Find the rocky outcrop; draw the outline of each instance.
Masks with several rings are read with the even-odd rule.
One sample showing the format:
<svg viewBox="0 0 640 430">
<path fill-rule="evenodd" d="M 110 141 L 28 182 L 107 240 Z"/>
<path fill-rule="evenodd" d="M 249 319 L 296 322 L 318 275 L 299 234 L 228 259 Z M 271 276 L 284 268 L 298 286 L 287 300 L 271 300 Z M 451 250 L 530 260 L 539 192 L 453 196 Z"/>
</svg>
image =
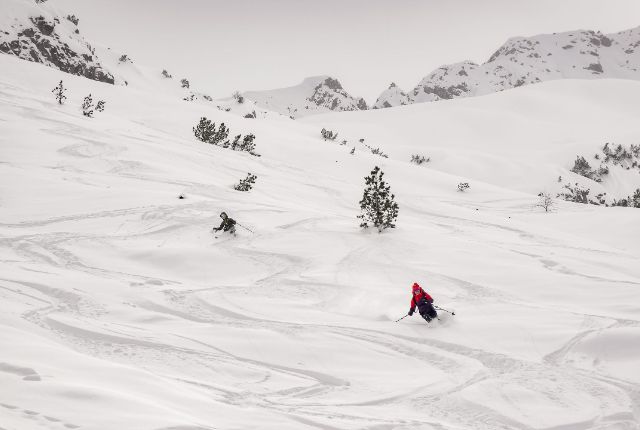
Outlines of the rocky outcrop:
<svg viewBox="0 0 640 430">
<path fill-rule="evenodd" d="M 0 53 L 17 56 L 22 59 L 47 65 L 58 69 L 64 72 L 85 77 L 94 80 L 114 84 L 114 76 L 100 64 L 91 45 L 82 38 L 77 27 L 78 20 L 74 15 L 70 15 L 66 18 L 60 18 L 43 7 L 45 9 L 40 10 L 25 6 L 23 15 L 14 19 L 7 24 L 0 23 Z"/>
<path fill-rule="evenodd" d="M 284 114 L 293 118 L 332 111 L 352 111 L 369 109 L 363 98 L 353 97 L 345 90 L 337 79 L 327 76 L 318 76 L 305 79 L 301 84 L 291 87 L 265 91 L 251 91 L 243 93 L 244 97 L 255 102 L 257 106 Z"/>
<path fill-rule="evenodd" d="M 398 87 L 395 83 L 391 83 L 388 89 L 383 92 L 378 98 L 372 107 L 374 109 L 386 108 L 394 106 L 409 104 L 409 100 L 408 95 Z"/>
</svg>

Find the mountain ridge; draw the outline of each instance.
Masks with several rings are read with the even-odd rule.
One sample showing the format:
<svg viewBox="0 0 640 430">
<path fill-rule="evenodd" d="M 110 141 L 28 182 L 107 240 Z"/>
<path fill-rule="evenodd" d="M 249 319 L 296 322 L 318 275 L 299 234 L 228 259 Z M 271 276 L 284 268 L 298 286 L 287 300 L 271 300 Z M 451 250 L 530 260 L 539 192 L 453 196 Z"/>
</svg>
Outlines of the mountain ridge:
<svg viewBox="0 0 640 430">
<path fill-rule="evenodd" d="M 468 60 L 441 66 L 427 75 L 410 91 L 402 95 L 385 90 L 374 103 L 373 108 L 383 108 L 415 103 L 427 102 L 482 95 L 554 79 L 575 78 L 581 79 L 614 78 L 640 80 L 640 26 L 614 33 L 606 34 L 592 30 L 578 30 L 527 37 L 518 36 L 510 38 L 494 52 L 485 63 L 479 64 Z"/>
</svg>

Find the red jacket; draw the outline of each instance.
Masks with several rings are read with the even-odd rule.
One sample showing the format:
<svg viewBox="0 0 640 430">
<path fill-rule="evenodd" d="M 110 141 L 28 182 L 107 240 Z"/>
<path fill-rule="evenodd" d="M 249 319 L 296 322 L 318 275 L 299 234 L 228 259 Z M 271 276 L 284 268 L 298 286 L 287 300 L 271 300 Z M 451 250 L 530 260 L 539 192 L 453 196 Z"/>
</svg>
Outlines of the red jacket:
<svg viewBox="0 0 640 430">
<path fill-rule="evenodd" d="M 415 311 L 415 308 L 419 302 L 423 299 L 430 303 L 433 303 L 433 298 L 426 292 L 416 283 L 412 286 L 411 312 Z"/>
</svg>

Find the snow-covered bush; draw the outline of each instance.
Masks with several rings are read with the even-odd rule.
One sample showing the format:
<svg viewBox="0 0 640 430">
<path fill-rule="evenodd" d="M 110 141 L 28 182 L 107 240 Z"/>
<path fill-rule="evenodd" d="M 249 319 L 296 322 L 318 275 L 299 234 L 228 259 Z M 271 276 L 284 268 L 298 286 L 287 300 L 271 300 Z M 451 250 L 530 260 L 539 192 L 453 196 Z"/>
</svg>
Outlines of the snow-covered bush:
<svg viewBox="0 0 640 430">
<path fill-rule="evenodd" d="M 78 26 L 79 22 L 79 18 L 78 18 L 73 14 L 71 15 L 67 15 L 66 19 L 71 22 L 76 26 Z"/>
<path fill-rule="evenodd" d="M 351 155 L 354 155 L 355 153 L 355 145 L 350 152 Z"/>
<path fill-rule="evenodd" d="M 466 182 L 462 183 L 459 183 L 457 188 L 459 192 L 464 192 L 470 188 L 469 184 Z"/>
<path fill-rule="evenodd" d="M 94 110 L 98 110 L 99 112 L 103 112 L 106 102 L 102 100 L 98 101 L 94 107 L 91 93 L 89 95 L 84 98 L 83 103 L 81 107 L 83 115 L 89 117 L 93 117 Z"/>
<path fill-rule="evenodd" d="M 367 146 L 370 150 L 372 154 L 380 156 L 384 158 L 388 158 L 388 155 L 386 154 L 379 148 L 378 147 L 374 148 Z"/>
<path fill-rule="evenodd" d="M 162 74 L 163 77 L 171 79 L 172 77 L 171 73 L 170 75 L 169 73 L 166 69 L 163 69 Z"/>
<path fill-rule="evenodd" d="M 131 60 L 128 56 L 127 54 L 122 54 L 119 58 L 119 62 L 124 63 L 131 62 Z"/>
<path fill-rule="evenodd" d="M 58 103 L 61 105 L 63 104 L 65 99 L 67 98 L 65 94 L 66 90 L 63 85 L 63 81 L 61 80 L 58 85 L 51 91 L 53 92 Z"/>
<path fill-rule="evenodd" d="M 361 214 L 357 217 L 362 220 L 360 227 L 364 228 L 368 228 L 370 223 L 374 226 L 381 232 L 385 229 L 390 228 L 395 228 L 395 222 L 397 218 L 399 209 L 398 205 L 395 201 L 395 197 L 390 191 L 390 186 L 386 184 L 383 178 L 384 174 L 377 165 L 365 179 L 365 189 L 360 203 Z"/>
<path fill-rule="evenodd" d="M 557 194 L 557 197 L 571 202 L 587 204 L 589 203 L 589 198 L 590 188 L 584 188 L 577 183 L 575 185 L 567 184 L 563 187 L 567 190 Z"/>
<path fill-rule="evenodd" d="M 336 140 L 338 133 L 330 130 L 326 130 L 325 128 L 322 128 L 321 133 L 322 136 L 325 141 L 328 140 Z"/>
<path fill-rule="evenodd" d="M 542 208 L 547 212 L 552 211 L 554 206 L 555 206 L 555 201 L 553 197 L 547 192 L 542 192 L 538 194 L 539 199 L 537 203 L 536 202 L 536 207 L 538 207 Z"/>
<path fill-rule="evenodd" d="M 190 84 L 188 80 L 185 78 L 184 78 L 180 81 L 182 89 L 183 88 L 190 88 Z"/>
<path fill-rule="evenodd" d="M 239 91 L 235 91 L 232 95 L 233 99 L 239 104 L 245 103 L 244 102 L 244 98 Z"/>
<path fill-rule="evenodd" d="M 416 154 L 415 154 L 411 156 L 411 162 L 416 164 L 419 165 L 430 162 L 430 157 L 426 157 L 422 155 Z"/>
<path fill-rule="evenodd" d="M 244 118 L 253 119 L 257 118 L 257 115 L 255 110 L 254 110 L 250 113 L 246 113 L 248 114 L 244 115 Z"/>
<path fill-rule="evenodd" d="M 250 173 L 248 173 L 246 178 L 241 180 L 238 184 L 234 185 L 234 189 L 238 191 L 247 191 L 251 190 L 257 178 L 257 176 Z"/>
</svg>

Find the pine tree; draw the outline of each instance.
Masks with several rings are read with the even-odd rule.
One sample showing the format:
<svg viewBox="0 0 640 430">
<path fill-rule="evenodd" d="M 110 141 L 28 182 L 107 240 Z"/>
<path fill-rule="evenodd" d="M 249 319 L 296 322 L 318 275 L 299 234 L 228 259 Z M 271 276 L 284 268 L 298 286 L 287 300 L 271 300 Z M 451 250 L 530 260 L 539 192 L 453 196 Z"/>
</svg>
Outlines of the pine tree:
<svg viewBox="0 0 640 430">
<path fill-rule="evenodd" d="M 214 132 L 209 143 L 213 144 L 218 145 L 223 142 L 227 139 L 229 134 L 229 130 L 225 125 L 224 123 L 221 123 L 217 131 L 215 129 L 215 124 L 214 122 L 213 127 Z"/>
<path fill-rule="evenodd" d="M 336 140 L 336 139 L 338 135 L 337 131 L 335 134 L 334 132 L 330 130 L 326 130 L 325 128 L 322 128 L 321 133 L 322 136 L 325 141 L 328 140 Z"/>
<path fill-rule="evenodd" d="M 183 88 L 190 88 L 190 84 L 188 80 L 185 78 L 184 78 L 180 81 L 182 89 Z"/>
<path fill-rule="evenodd" d="M 95 110 L 99 112 L 103 112 L 105 108 L 106 102 L 102 100 L 101 100 L 99 101 L 98 101 L 95 107 Z"/>
<path fill-rule="evenodd" d="M 215 123 L 213 123 L 205 117 L 202 117 L 199 122 L 197 126 L 193 128 L 194 136 L 199 140 L 206 143 L 212 143 L 213 137 L 216 133 L 215 127 Z"/>
<path fill-rule="evenodd" d="M 254 141 L 255 139 L 255 135 L 251 134 L 247 135 L 246 134 L 242 141 L 241 150 L 251 153 L 253 155 L 256 145 Z"/>
<path fill-rule="evenodd" d="M 638 188 L 634 193 L 631 199 L 632 205 L 632 206 L 636 208 L 640 208 L 640 188 Z"/>
<path fill-rule="evenodd" d="M 66 90 L 63 85 L 63 81 L 61 80 L 58 85 L 58 86 L 53 89 L 52 91 L 54 94 L 56 99 L 61 106 L 66 98 L 67 98 L 65 94 Z"/>
<path fill-rule="evenodd" d="M 250 173 L 248 173 L 246 178 L 241 180 L 240 181 L 239 183 L 234 186 L 234 189 L 240 191 L 248 191 L 252 189 L 254 183 L 257 178 L 257 176 Z"/>
<path fill-rule="evenodd" d="M 89 94 L 89 95 L 85 97 L 82 106 L 82 111 L 84 116 L 91 117 L 93 116 L 94 110 L 93 102 L 91 94 Z"/>
<path fill-rule="evenodd" d="M 399 209 L 398 205 L 395 201 L 395 195 L 390 193 L 390 186 L 385 183 L 383 179 L 384 174 L 377 165 L 371 172 L 370 176 L 365 177 L 365 188 L 362 199 L 359 203 L 362 213 L 357 217 L 362 220 L 360 227 L 364 228 L 368 228 L 370 223 L 378 229 L 378 233 L 387 228 L 395 228 L 395 221 L 397 218 Z"/>
</svg>

